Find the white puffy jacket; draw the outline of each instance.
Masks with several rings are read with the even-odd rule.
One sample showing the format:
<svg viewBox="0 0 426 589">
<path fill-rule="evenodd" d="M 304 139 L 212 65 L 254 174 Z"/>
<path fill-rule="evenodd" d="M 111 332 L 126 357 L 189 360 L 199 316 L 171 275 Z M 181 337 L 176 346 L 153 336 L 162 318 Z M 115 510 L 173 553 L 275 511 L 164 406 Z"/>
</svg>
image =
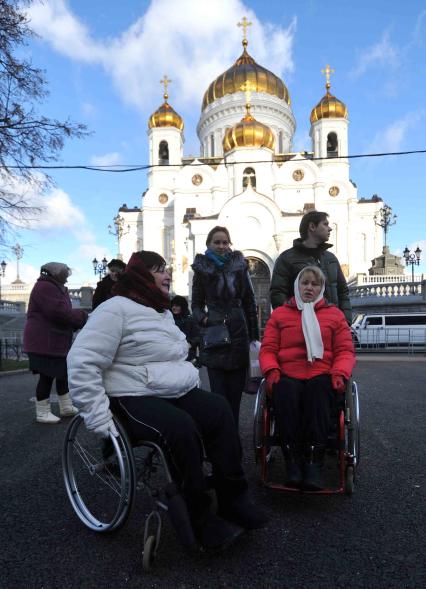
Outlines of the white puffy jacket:
<svg viewBox="0 0 426 589">
<path fill-rule="evenodd" d="M 78 406 L 88 428 L 93 429 L 108 422 L 111 418 L 108 396 L 120 396 L 127 395 L 178 398 L 200 384 L 198 371 L 186 358 L 188 354 L 188 345 L 185 336 L 175 324 L 171 311 L 159 313 L 152 308 L 141 305 L 125 297 L 117 296 L 108 300 L 95 309 L 85 326 L 79 333 L 67 357 L 69 387 L 73 402 Z"/>
</svg>

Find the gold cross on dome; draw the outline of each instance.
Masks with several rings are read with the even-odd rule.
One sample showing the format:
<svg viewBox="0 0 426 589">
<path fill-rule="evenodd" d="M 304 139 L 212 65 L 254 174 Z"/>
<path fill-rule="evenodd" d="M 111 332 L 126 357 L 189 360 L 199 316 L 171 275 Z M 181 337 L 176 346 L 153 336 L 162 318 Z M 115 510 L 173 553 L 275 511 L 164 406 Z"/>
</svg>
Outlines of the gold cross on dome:
<svg viewBox="0 0 426 589">
<path fill-rule="evenodd" d="M 330 69 L 332 68 L 327 64 L 325 68 L 325 69 L 320 70 L 322 71 L 320 72 L 326 76 L 326 88 L 329 89 L 331 85 L 330 82 L 330 74 L 334 73 L 335 71 L 334 69 Z"/>
<path fill-rule="evenodd" d="M 248 21 L 246 17 L 244 16 L 241 22 L 237 23 L 237 26 L 243 28 L 243 41 L 247 41 L 246 36 L 247 32 L 247 28 L 250 26 L 252 26 L 252 22 Z"/>
<path fill-rule="evenodd" d="M 171 82 L 172 84 L 172 80 L 167 77 L 165 74 L 162 80 L 160 80 L 160 85 L 161 83 L 164 87 L 164 98 L 167 99 L 168 97 L 168 86 Z"/>
</svg>

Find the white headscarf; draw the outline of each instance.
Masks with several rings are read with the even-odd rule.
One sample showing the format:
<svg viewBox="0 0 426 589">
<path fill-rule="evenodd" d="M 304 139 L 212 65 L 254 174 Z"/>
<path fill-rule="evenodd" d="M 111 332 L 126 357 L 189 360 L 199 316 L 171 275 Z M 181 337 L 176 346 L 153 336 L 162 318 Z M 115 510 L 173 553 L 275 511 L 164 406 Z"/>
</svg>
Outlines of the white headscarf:
<svg viewBox="0 0 426 589">
<path fill-rule="evenodd" d="M 300 275 L 310 270 L 310 267 L 305 267 L 300 271 L 295 280 L 294 285 L 294 290 L 297 307 L 302 313 L 302 328 L 306 344 L 308 361 L 310 362 L 314 362 L 316 358 L 323 358 L 324 348 L 319 323 L 315 311 L 315 306 L 323 297 L 325 286 L 325 279 L 324 281 L 319 295 L 313 302 L 303 302 L 300 295 L 299 286 Z"/>
</svg>

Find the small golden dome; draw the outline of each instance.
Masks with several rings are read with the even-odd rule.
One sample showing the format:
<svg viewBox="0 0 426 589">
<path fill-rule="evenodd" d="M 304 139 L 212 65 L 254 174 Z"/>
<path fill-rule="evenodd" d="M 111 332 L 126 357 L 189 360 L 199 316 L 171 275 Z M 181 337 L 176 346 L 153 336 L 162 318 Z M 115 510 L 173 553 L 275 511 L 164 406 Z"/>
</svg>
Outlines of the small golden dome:
<svg viewBox="0 0 426 589">
<path fill-rule="evenodd" d="M 326 118 L 348 118 L 348 112 L 345 104 L 330 93 L 329 90 L 331 86 L 330 81 L 330 73 L 334 71 L 327 65 L 325 70 L 321 70 L 326 74 L 326 94 L 314 108 L 311 113 L 310 120 L 311 124 L 312 124 L 321 119 Z"/>
<path fill-rule="evenodd" d="M 256 63 L 254 59 L 247 53 L 247 40 L 243 39 L 243 45 L 244 49 L 242 54 L 236 61 L 233 66 L 216 78 L 210 85 L 204 95 L 202 106 L 202 111 L 210 104 L 216 100 L 228 94 L 240 92 L 242 87 L 246 82 L 250 83 L 252 92 L 267 93 L 283 100 L 290 105 L 290 99 L 288 90 L 281 79 L 265 68 Z"/>
<path fill-rule="evenodd" d="M 166 99 L 164 103 L 150 116 L 148 123 L 149 128 L 166 127 L 175 127 L 181 131 L 182 131 L 184 127 L 184 123 L 181 117 L 169 104 Z"/>
<path fill-rule="evenodd" d="M 226 153 L 236 148 L 254 147 L 255 148 L 265 147 L 272 150 L 274 148 L 275 140 L 273 133 L 269 127 L 254 119 L 250 112 L 250 104 L 246 105 L 247 112 L 241 121 L 231 128 L 227 129 L 223 141 L 223 151 Z"/>
</svg>

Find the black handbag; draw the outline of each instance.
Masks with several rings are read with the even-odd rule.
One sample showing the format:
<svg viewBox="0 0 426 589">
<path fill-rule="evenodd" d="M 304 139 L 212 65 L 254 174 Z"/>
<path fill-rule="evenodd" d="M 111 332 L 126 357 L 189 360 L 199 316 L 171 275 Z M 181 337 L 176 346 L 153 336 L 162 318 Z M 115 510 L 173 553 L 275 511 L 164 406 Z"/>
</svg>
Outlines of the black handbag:
<svg viewBox="0 0 426 589">
<path fill-rule="evenodd" d="M 209 326 L 202 329 L 201 336 L 201 343 L 204 350 L 212 349 L 225 346 L 229 346 L 231 342 L 230 334 L 227 326 L 225 322 L 217 325 Z"/>
</svg>

